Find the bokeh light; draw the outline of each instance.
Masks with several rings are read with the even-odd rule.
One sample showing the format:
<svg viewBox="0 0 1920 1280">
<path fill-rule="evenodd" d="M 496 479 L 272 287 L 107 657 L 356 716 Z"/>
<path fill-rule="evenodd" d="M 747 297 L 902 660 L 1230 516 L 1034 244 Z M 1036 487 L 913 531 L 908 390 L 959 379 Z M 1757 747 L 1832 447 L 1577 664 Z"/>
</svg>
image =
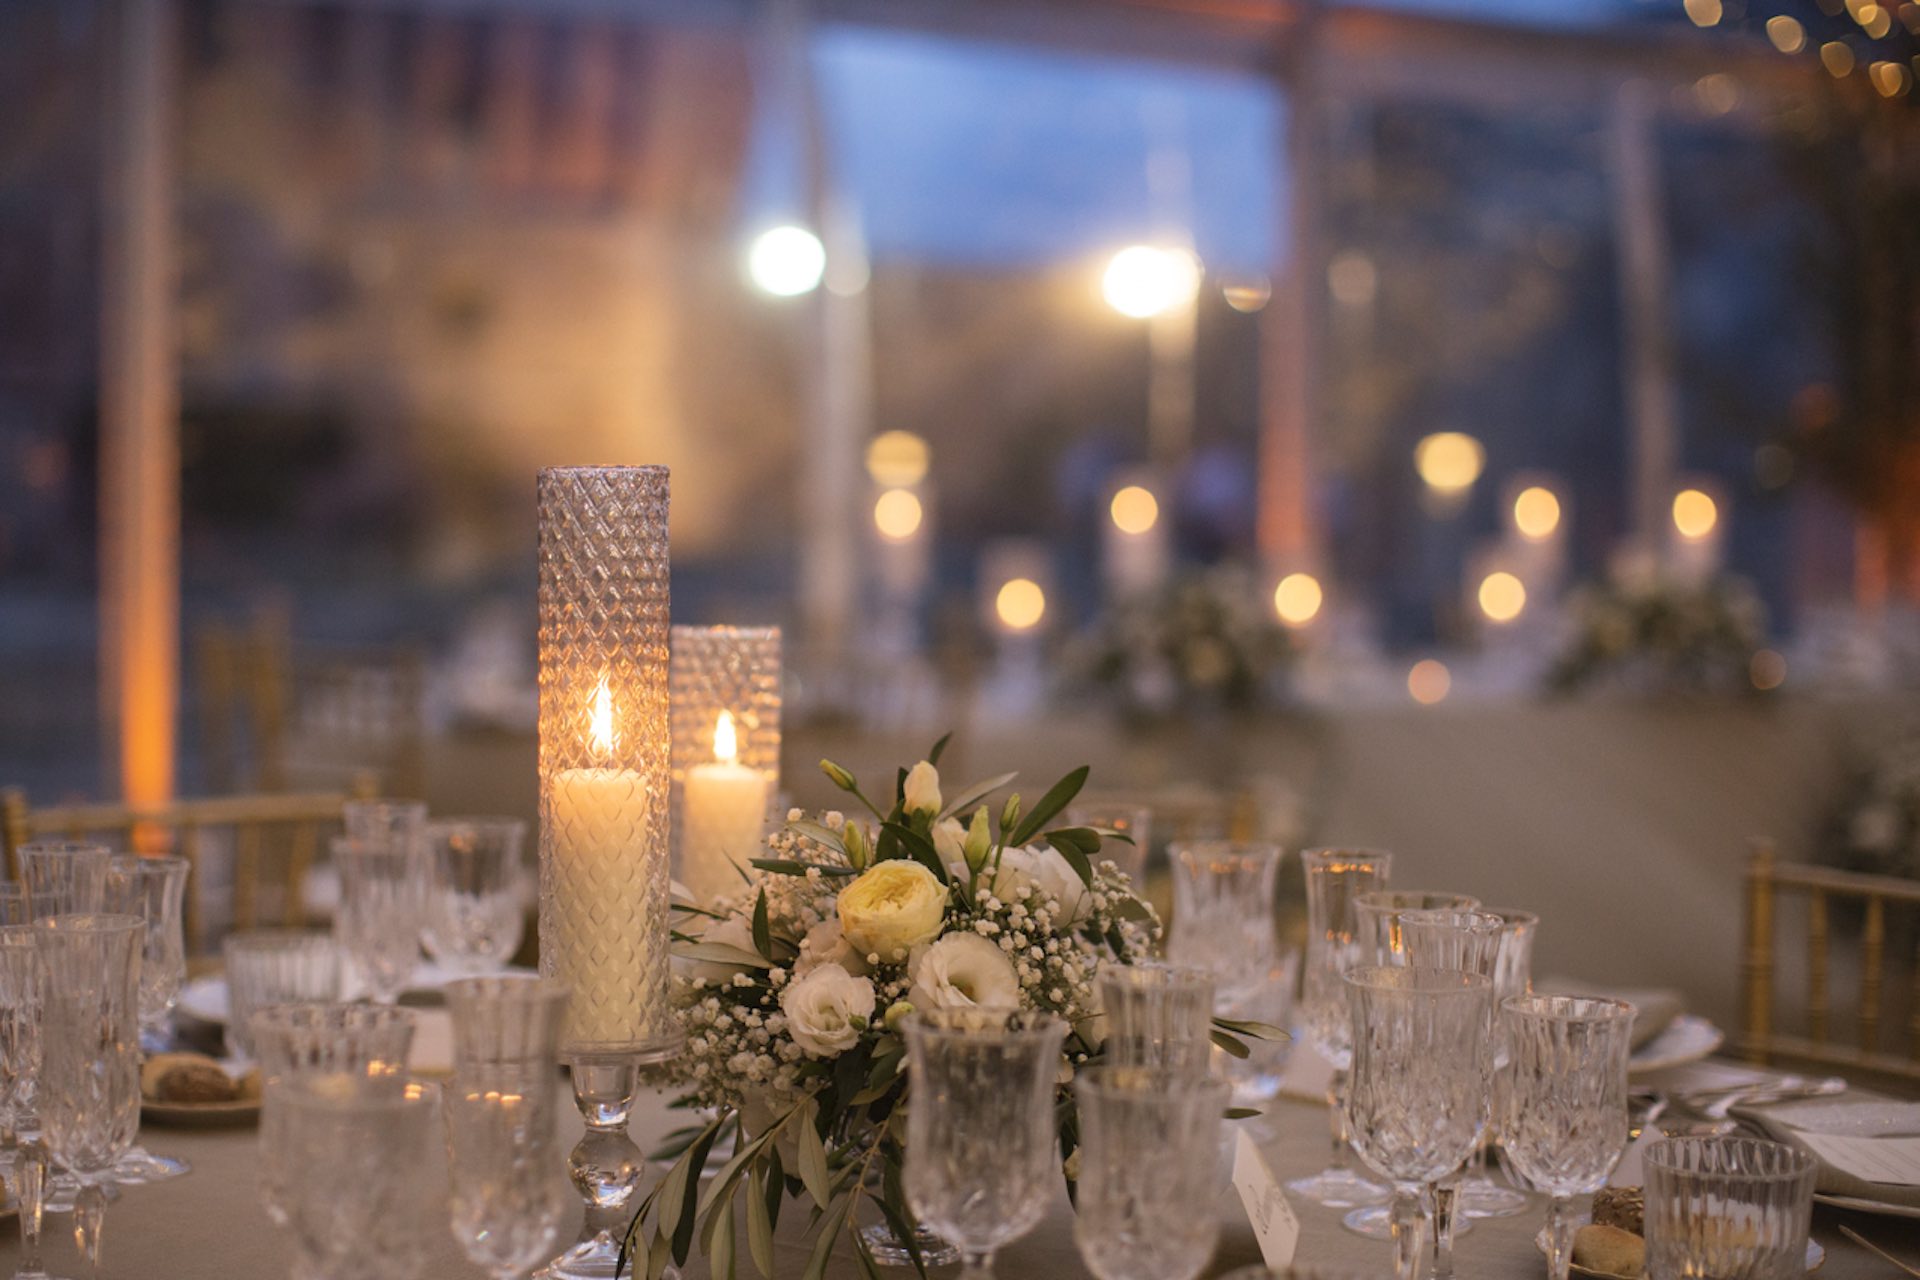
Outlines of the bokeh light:
<svg viewBox="0 0 1920 1280">
<path fill-rule="evenodd" d="M 1313 575 L 1303 572 L 1294 572 L 1283 577 L 1275 589 L 1273 600 L 1276 613 L 1282 622 L 1293 627 L 1305 626 L 1317 616 L 1324 602 L 1324 592 L 1320 583 Z"/>
<path fill-rule="evenodd" d="M 1487 575 L 1481 582 L 1477 594 L 1479 606 L 1487 618 L 1496 623 L 1510 623 L 1524 611 L 1527 597 L 1525 586 L 1516 575 L 1505 571 L 1497 571 Z"/>
<path fill-rule="evenodd" d="M 1015 631 L 1025 631 L 1036 627 L 1045 615 L 1046 599 L 1042 588 L 1033 580 L 1025 578 L 1014 578 L 1003 584 L 996 595 L 995 604 L 996 614 L 1004 626 Z"/>
<path fill-rule="evenodd" d="M 1407 689 L 1414 700 L 1424 705 L 1434 705 L 1444 700 L 1448 695 L 1451 685 L 1451 674 L 1445 664 L 1435 659 L 1423 659 L 1412 665 L 1407 678 Z"/>
<path fill-rule="evenodd" d="M 1121 488 L 1116 492 L 1110 504 L 1110 517 L 1117 528 L 1127 534 L 1144 534 L 1153 528 L 1159 518 L 1159 505 L 1154 495 L 1144 487 L 1132 485 Z"/>
<path fill-rule="evenodd" d="M 1414 456 L 1416 469 L 1424 482 L 1439 493 L 1458 493 L 1470 488 L 1480 475 L 1485 461 L 1484 447 L 1473 437 L 1459 432 L 1442 432 L 1427 435 L 1416 445 Z"/>
<path fill-rule="evenodd" d="M 1836 78 L 1844 78 L 1854 70 L 1856 62 L 1853 52 L 1843 41 L 1830 41 L 1822 45 L 1820 52 L 1821 61 L 1830 74 Z"/>
<path fill-rule="evenodd" d="M 1514 524 L 1522 536 L 1534 542 L 1548 538 L 1558 529 L 1561 519 L 1561 506 L 1556 494 L 1543 486 L 1530 486 L 1517 495 L 1514 504 Z"/>
<path fill-rule="evenodd" d="M 1717 506 L 1712 498 L 1702 490 L 1689 488 L 1676 493 L 1672 505 L 1672 519 L 1675 528 L 1684 539 L 1699 540 L 1711 534 L 1718 521 Z"/>
<path fill-rule="evenodd" d="M 1805 45 L 1805 29 L 1797 19 L 1786 15 L 1777 15 L 1768 19 L 1766 29 L 1769 39 L 1780 52 L 1790 54 L 1799 52 Z"/>
<path fill-rule="evenodd" d="M 1329 288 L 1336 300 L 1350 307 L 1366 306 L 1375 300 L 1378 290 L 1378 271 L 1372 259 L 1366 254 L 1356 250 L 1348 250 L 1336 255 L 1329 264 L 1328 271 Z"/>
<path fill-rule="evenodd" d="M 1102 279 L 1102 292 L 1108 304 L 1123 315 L 1143 319 L 1158 315 L 1191 302 L 1198 289 L 1200 273 L 1198 264 L 1192 255 L 1182 250 L 1136 245 L 1120 250 L 1109 262 Z"/>
<path fill-rule="evenodd" d="M 1785 681 L 1787 673 L 1787 664 L 1783 655 L 1773 649 L 1762 649 L 1755 652 L 1750 661 L 1749 672 L 1751 681 L 1755 690 L 1770 691 L 1779 688 Z"/>
<path fill-rule="evenodd" d="M 903 541 L 912 537 L 922 526 L 924 514 L 923 507 L 918 497 L 908 489 L 889 489 L 881 494 L 874 505 L 874 525 L 882 535 L 894 541 Z"/>
<path fill-rule="evenodd" d="M 1684 9 L 1689 19 L 1697 26 L 1705 28 L 1717 25 L 1725 14 L 1722 0 L 1683 0 Z"/>
<path fill-rule="evenodd" d="M 818 287 L 825 272 L 826 258 L 823 243 L 810 231 L 799 226 L 781 225 L 762 232 L 753 242 L 748 253 L 748 268 L 751 279 L 763 291 L 776 296 L 787 297 L 805 294 Z"/>
<path fill-rule="evenodd" d="M 891 430 L 874 437 L 867 447 L 865 463 L 869 475 L 876 484 L 891 487 L 911 486 L 920 483 L 926 476 L 930 463 L 930 450 L 925 440 L 911 431 Z"/>
<path fill-rule="evenodd" d="M 1249 314 L 1262 310 L 1271 299 L 1271 285 L 1267 277 L 1255 274 L 1229 277 L 1221 283 L 1222 296 L 1230 308 L 1238 312 Z"/>
</svg>

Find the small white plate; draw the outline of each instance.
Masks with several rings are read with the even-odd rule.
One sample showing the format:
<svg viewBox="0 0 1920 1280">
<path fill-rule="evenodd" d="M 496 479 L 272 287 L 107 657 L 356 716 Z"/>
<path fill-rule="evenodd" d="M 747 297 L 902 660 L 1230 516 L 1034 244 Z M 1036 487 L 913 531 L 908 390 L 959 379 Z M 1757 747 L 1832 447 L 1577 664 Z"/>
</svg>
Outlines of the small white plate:
<svg viewBox="0 0 1920 1280">
<path fill-rule="evenodd" d="M 1807 1243 L 1806 1270 L 1810 1272 L 1817 1270 L 1826 1261 L 1826 1250 L 1816 1241 L 1810 1238 Z M 1595 1280 L 1623 1280 L 1614 1273 L 1597 1271 L 1576 1264 L 1569 1268 L 1572 1274 Z M 1536 1246 L 1543 1255 L 1551 1253 L 1547 1229 L 1543 1227 L 1535 1237 Z M 1584 1215 L 1579 1218 L 1579 1225 L 1585 1225 L 1591 1220 Z"/>
<path fill-rule="evenodd" d="M 1629 1074 L 1647 1073 L 1702 1060 L 1716 1051 L 1725 1040 L 1725 1033 L 1713 1023 L 1700 1016 L 1682 1014 L 1657 1036 L 1632 1055 L 1629 1060 Z"/>
<path fill-rule="evenodd" d="M 1920 1207 L 1819 1192 L 1815 1192 L 1812 1199 L 1817 1203 L 1844 1210 L 1879 1216 L 1915 1220 L 1920 1220 Z"/>
</svg>

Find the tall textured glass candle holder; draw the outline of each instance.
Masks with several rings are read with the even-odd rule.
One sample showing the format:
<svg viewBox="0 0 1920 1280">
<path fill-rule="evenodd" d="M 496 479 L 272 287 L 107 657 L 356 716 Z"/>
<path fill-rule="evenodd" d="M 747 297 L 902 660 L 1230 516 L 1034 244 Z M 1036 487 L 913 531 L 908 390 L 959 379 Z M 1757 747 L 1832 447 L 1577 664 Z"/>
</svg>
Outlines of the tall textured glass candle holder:
<svg viewBox="0 0 1920 1280">
<path fill-rule="evenodd" d="M 683 1037 L 669 1004 L 668 470 L 664 467 L 543 469 L 538 478 L 540 869 L 541 972 L 571 988 L 561 1047 L 587 1131 L 569 1158 L 571 1176 L 587 1205 L 582 1239 L 540 1274 L 553 1280 L 600 1280 L 612 1277 L 645 1161 L 626 1131 L 641 1067 L 677 1054 Z"/>
<path fill-rule="evenodd" d="M 781 640 L 779 628 L 674 626 L 671 630 L 672 795 L 674 870 L 681 883 L 702 903 L 743 886 L 739 871 L 758 855 L 769 803 L 778 788 L 781 698 Z"/>
</svg>

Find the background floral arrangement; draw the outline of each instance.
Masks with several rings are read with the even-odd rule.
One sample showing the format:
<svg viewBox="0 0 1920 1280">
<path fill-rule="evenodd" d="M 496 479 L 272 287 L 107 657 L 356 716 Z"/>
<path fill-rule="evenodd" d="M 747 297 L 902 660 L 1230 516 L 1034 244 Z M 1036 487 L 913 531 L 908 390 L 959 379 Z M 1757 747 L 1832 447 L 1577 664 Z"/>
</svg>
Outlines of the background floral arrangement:
<svg viewBox="0 0 1920 1280">
<path fill-rule="evenodd" d="M 944 738 L 924 761 L 898 773 L 892 806 L 884 812 L 867 798 L 852 774 L 825 760 L 821 766 L 867 813 L 793 814 L 735 893 L 701 906 L 680 905 L 673 992 L 689 1041 L 672 1078 L 686 1090 L 679 1102 L 712 1118 L 678 1134 L 662 1156 L 675 1162 L 637 1211 L 624 1242 L 635 1269 L 657 1279 L 669 1260 L 683 1264 L 697 1240 L 715 1278 L 733 1276 L 736 1201 L 743 1201 L 753 1262 L 771 1280 L 773 1231 L 787 1197 L 810 1198 L 816 1239 L 805 1275 L 818 1278 L 843 1231 L 850 1237 L 864 1274 L 878 1274 L 856 1221 L 859 1204 L 868 1200 L 917 1261 L 912 1213 L 903 1191 L 905 1056 L 900 1020 L 916 1009 L 981 1007 L 1049 1012 L 1068 1023 L 1058 1109 L 1061 1158 L 1071 1170 L 1078 1134 L 1069 1081 L 1075 1068 L 1098 1056 L 1105 1035 L 1093 977 L 1101 962 L 1130 963 L 1159 939 L 1161 922 L 1111 861 L 1096 858 L 1103 841 L 1116 833 L 1085 827 L 1046 828 L 1085 784 L 1086 767 L 1066 776 L 1028 809 L 1015 794 L 993 814 L 983 801 L 1014 781 L 1006 774 L 944 799 L 936 766 Z M 1264 1038 L 1280 1033 L 1257 1023 L 1216 1022 L 1215 1043 L 1244 1056 L 1243 1034 Z M 727 1137 L 735 1149 L 703 1187 L 702 1170 Z"/>
<path fill-rule="evenodd" d="M 1571 636 L 1547 674 L 1548 688 L 1562 693 L 1607 684 L 1647 692 L 1751 692 L 1750 662 L 1766 636 L 1766 612 L 1751 584 L 1741 577 L 1724 576 L 1696 585 L 1653 574 L 1615 572 L 1603 582 L 1582 587 L 1570 600 Z"/>
<path fill-rule="evenodd" d="M 1228 566 L 1179 576 L 1157 590 L 1133 595 L 1107 608 L 1075 642 L 1067 662 L 1075 683 L 1105 691 L 1129 715 L 1152 718 L 1193 711 L 1247 712 L 1285 699 L 1285 676 L 1296 650 L 1291 636 L 1274 618 L 1269 602 L 1250 572 Z"/>
<path fill-rule="evenodd" d="M 1848 795 L 1837 816 L 1830 845 L 1832 862 L 1848 870 L 1920 878 L 1920 731 L 1911 729 L 1891 739 L 1871 760 L 1855 772 Z"/>
</svg>

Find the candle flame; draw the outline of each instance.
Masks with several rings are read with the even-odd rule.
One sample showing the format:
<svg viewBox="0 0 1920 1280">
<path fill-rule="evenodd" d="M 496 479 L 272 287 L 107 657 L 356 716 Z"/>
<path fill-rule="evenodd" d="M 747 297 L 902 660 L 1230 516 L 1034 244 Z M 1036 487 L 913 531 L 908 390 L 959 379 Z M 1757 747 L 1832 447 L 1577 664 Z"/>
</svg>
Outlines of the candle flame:
<svg viewBox="0 0 1920 1280">
<path fill-rule="evenodd" d="M 591 745 L 595 754 L 602 757 L 611 757 L 615 743 L 611 694 L 606 677 L 602 676 L 598 684 L 591 713 L 590 726 Z"/>
<path fill-rule="evenodd" d="M 714 757 L 717 762 L 730 764 L 736 762 L 738 754 L 736 731 L 733 717 L 729 711 L 722 710 L 719 714 L 714 735 Z"/>
</svg>

